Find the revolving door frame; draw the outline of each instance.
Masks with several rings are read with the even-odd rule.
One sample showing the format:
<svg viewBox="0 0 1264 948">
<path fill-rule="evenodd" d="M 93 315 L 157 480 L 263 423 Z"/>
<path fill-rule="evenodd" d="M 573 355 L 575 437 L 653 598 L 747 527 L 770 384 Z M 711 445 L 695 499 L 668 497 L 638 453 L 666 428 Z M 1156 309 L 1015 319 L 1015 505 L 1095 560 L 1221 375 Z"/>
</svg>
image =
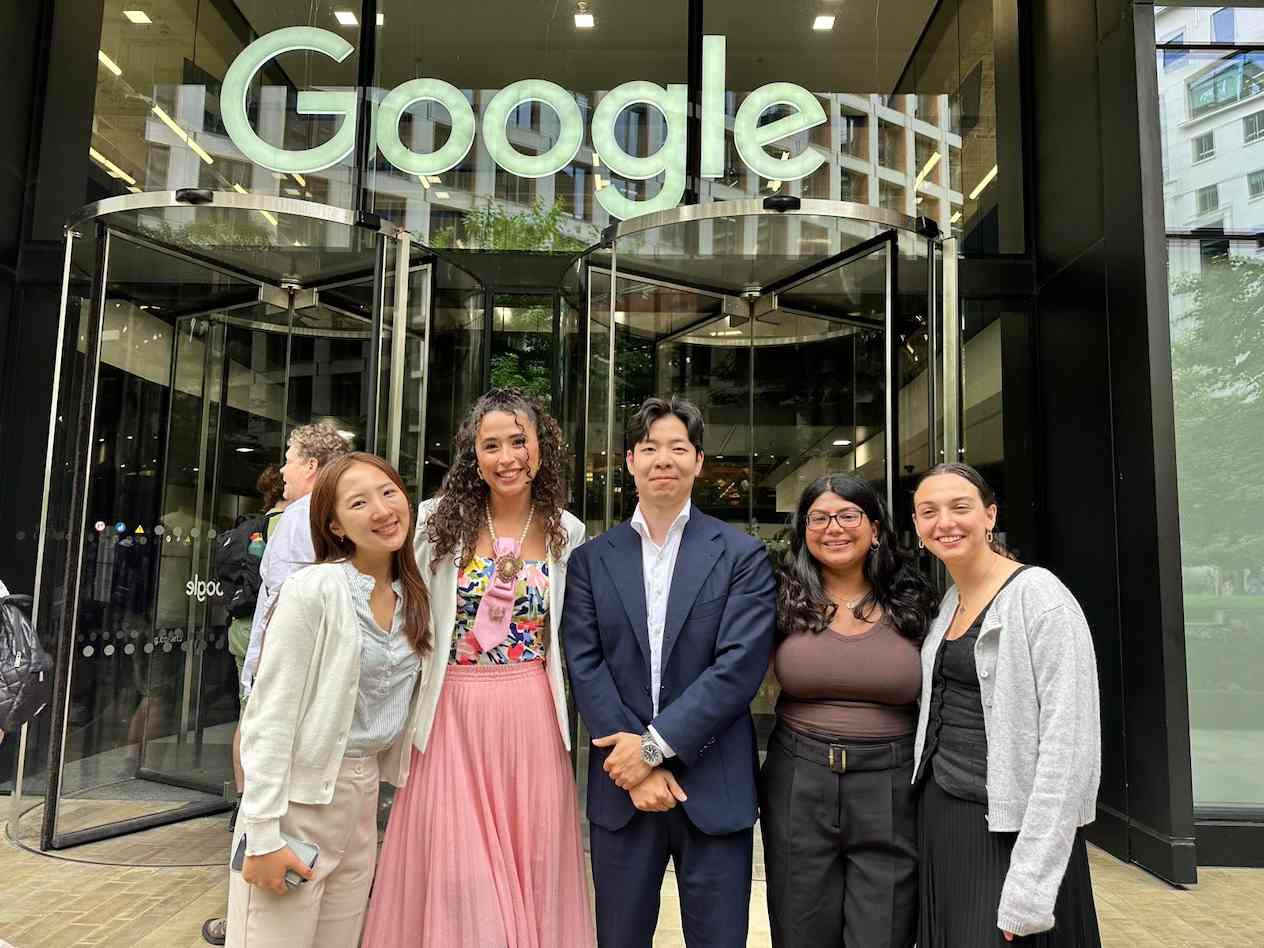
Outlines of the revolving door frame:
<svg viewBox="0 0 1264 948">
<path fill-rule="evenodd" d="M 872 224 L 884 230 L 768 284 L 744 286 L 739 294 L 753 321 L 756 302 L 771 298 L 775 307 L 779 295 L 886 248 L 883 330 L 884 336 L 884 411 L 887 448 L 884 453 L 885 498 L 891 516 L 896 516 L 896 486 L 900 469 L 898 391 L 900 357 L 895 310 L 899 289 L 899 235 L 903 233 L 925 242 L 928 352 L 927 431 L 928 464 L 959 460 L 962 455 L 961 327 L 958 295 L 958 238 L 943 235 L 929 218 L 915 218 L 883 208 L 851 202 L 776 197 L 684 206 L 628 219 L 606 227 L 599 244 L 582 253 L 585 306 L 582 413 L 577 454 L 581 462 L 575 476 L 576 497 L 587 506 L 583 467 L 586 462 L 585 428 L 591 422 L 593 341 L 592 273 L 604 274 L 609 281 L 607 374 L 605 400 L 606 456 L 612 459 L 623 456 L 615 440 L 616 284 L 621 276 L 672 288 L 729 298 L 735 296 L 733 289 L 619 268 L 618 240 L 662 228 L 728 218 L 771 219 L 786 217 L 828 218 Z M 613 478 L 605 478 L 603 510 L 581 512 L 586 523 L 600 518 L 607 529 L 613 525 Z M 709 316 L 655 341 L 656 346 L 717 319 Z M 594 255 L 609 253 L 609 264 L 595 262 Z M 748 423 L 754 429 L 753 402 Z M 803 313 L 825 319 L 819 312 Z"/>
<path fill-rule="evenodd" d="M 230 804 L 223 800 L 200 800 L 153 813 L 66 832 L 56 829 L 70 725 L 69 709 L 80 604 L 91 472 L 91 449 L 95 432 L 111 246 L 118 240 L 190 263 L 249 285 L 236 302 L 174 314 L 173 331 L 190 319 L 216 314 L 231 321 L 231 311 L 264 302 L 266 292 L 287 294 L 289 305 L 286 333 L 310 334 L 293 325 L 294 295 L 371 280 L 372 294 L 369 310 L 365 451 L 385 451 L 394 465 L 399 463 L 411 273 L 429 268 L 422 285 L 423 337 L 421 343 L 421 364 L 428 367 L 432 312 L 433 253 L 418 244 L 424 255 L 415 261 L 410 232 L 377 216 L 308 201 L 261 194 L 184 189 L 177 191 L 135 193 L 96 202 L 83 207 L 66 226 L 58 327 L 37 549 L 33 618 L 50 622 L 56 646 L 46 787 L 40 799 L 23 800 L 29 724 L 21 729 L 10 819 L 15 839 L 20 839 L 19 821 L 28 809 L 44 806 L 39 835 L 39 850 L 58 850 L 227 810 Z M 372 239 L 370 267 L 323 278 L 283 280 L 122 226 L 116 218 L 137 212 L 203 207 L 337 225 Z M 96 233 L 90 299 L 81 319 L 86 327 L 82 366 L 74 364 L 76 325 L 69 312 L 74 243 L 91 226 Z M 69 514 L 64 521 L 51 524 L 53 480 L 57 468 L 71 471 L 69 498 L 56 506 Z M 142 764 L 134 778 L 194 789 L 211 795 L 216 791 L 170 775 L 146 773 Z M 424 445 L 429 373 L 423 369 L 420 391 L 420 444 Z M 64 541 L 64 565 L 48 558 L 50 538 Z M 51 600 L 60 581 L 65 601 L 56 615 Z M 383 377 L 383 347 L 390 338 L 389 379 Z M 287 396 L 282 409 L 282 444 L 289 425 Z M 177 739 L 186 740 L 187 714 L 182 712 Z M 332 338 L 348 332 L 331 329 L 309 333 Z M 191 642 L 186 665 L 202 659 Z M 394 299 L 387 299 L 388 273 L 394 275 Z M 169 396 L 166 441 L 170 439 L 172 391 Z M 58 431 L 61 413 L 76 421 Z M 385 444 L 379 444 L 383 414 L 387 420 Z M 171 364 L 175 367 L 178 341 L 173 337 Z M 393 308 L 393 324 L 383 325 L 388 308 Z M 200 548 L 192 553 L 195 562 L 209 554 Z M 164 443 L 164 471 L 168 463 L 169 445 Z"/>
</svg>

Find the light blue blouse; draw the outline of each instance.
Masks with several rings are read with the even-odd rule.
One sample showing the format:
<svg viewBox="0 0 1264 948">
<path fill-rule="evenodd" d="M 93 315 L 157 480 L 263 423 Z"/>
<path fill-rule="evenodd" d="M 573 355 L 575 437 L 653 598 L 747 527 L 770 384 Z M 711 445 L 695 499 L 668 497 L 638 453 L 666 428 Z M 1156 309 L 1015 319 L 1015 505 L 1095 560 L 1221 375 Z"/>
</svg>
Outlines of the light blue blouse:
<svg viewBox="0 0 1264 948">
<path fill-rule="evenodd" d="M 420 666 L 420 659 L 404 634 L 404 598 L 402 586 L 397 580 L 392 584 L 396 597 L 396 605 L 389 632 L 379 626 L 373 615 L 370 598 L 375 587 L 374 578 L 360 572 L 349 561 L 344 564 L 361 633 L 361 654 L 359 688 L 346 750 L 347 756 L 373 756 L 391 745 L 404 728 Z"/>
</svg>

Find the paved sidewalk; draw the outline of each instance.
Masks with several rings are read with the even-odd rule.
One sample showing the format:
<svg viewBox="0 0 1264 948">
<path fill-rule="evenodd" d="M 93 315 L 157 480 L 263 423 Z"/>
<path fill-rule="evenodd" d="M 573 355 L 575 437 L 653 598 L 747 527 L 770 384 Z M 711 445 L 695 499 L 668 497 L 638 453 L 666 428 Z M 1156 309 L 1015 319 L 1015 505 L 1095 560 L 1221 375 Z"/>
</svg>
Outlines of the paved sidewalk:
<svg viewBox="0 0 1264 948">
<path fill-rule="evenodd" d="M 0 842 L 0 948 L 7 942 L 14 948 L 61 948 L 65 946 L 126 946 L 130 948 L 199 948 L 202 920 L 225 911 L 227 870 L 222 867 L 130 867 L 69 861 L 20 850 L 6 835 Z M 1189 889 L 1176 889 L 1097 850 L 1090 850 L 1095 892 L 1106 948 L 1259 948 L 1264 942 L 1264 870 L 1201 869 L 1199 886 Z M 656 948 L 684 946 L 673 876 L 667 876 Z M 749 946 L 769 946 L 764 883 L 753 883 Z M 191 840 L 225 838 L 222 818 L 216 817 L 150 832 L 184 834 Z M 117 858 L 124 841 L 118 840 L 78 848 L 67 854 L 75 858 Z M 129 842 L 154 851 L 141 833 Z"/>
</svg>

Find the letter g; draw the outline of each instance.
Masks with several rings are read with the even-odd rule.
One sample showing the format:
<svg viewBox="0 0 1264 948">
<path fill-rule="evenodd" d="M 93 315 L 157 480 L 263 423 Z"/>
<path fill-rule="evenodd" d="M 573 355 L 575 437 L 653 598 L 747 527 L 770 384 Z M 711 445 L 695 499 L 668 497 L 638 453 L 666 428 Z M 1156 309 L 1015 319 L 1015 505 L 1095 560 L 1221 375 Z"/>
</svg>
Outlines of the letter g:
<svg viewBox="0 0 1264 948">
<path fill-rule="evenodd" d="M 315 173 L 336 164 L 352 152 L 355 140 L 355 115 L 357 97 L 355 91 L 300 91 L 297 97 L 297 113 L 305 115 L 341 115 L 343 119 L 335 135 L 324 144 L 305 150 L 289 150 L 271 145 L 260 137 L 251 126 L 246 112 L 246 98 L 251 82 L 266 63 L 289 51 L 310 51 L 323 53 L 340 63 L 355 50 L 345 39 L 330 31 L 312 27 L 288 27 L 268 33 L 249 45 L 231 64 L 222 83 L 222 119 L 228 135 L 244 156 L 255 163 L 274 171 L 292 173 Z"/>
</svg>

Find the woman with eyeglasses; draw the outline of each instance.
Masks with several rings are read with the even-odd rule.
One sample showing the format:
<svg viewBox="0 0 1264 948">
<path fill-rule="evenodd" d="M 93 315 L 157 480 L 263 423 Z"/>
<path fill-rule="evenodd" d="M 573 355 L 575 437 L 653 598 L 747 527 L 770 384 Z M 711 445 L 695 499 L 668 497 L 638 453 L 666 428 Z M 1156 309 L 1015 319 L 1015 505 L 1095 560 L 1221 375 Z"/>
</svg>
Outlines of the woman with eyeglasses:
<svg viewBox="0 0 1264 948">
<path fill-rule="evenodd" d="M 772 941 L 776 948 L 843 946 L 850 948 L 907 948 L 914 943 L 917 920 L 916 802 L 911 783 L 918 697 L 921 686 L 919 648 L 933 607 L 934 593 L 908 556 L 899 550 L 883 504 L 871 485 L 850 475 L 830 475 L 813 482 L 802 494 L 794 519 L 790 549 L 783 565 L 778 603 L 779 640 L 772 663 L 782 688 L 761 781 L 761 812 Z"/>
<path fill-rule="evenodd" d="M 953 579 L 922 648 L 922 698 L 916 739 L 921 889 L 919 948 L 1001 945 L 1014 941 L 1051 948 L 1101 948 L 1082 826 L 1094 819 L 1100 771 L 1099 697 L 1093 644 L 1086 618 L 1072 593 L 1048 570 L 1018 564 L 995 538 L 997 498 L 979 472 L 963 463 L 940 464 L 923 476 L 914 494 L 914 522 L 923 547 L 943 563 Z"/>
</svg>

